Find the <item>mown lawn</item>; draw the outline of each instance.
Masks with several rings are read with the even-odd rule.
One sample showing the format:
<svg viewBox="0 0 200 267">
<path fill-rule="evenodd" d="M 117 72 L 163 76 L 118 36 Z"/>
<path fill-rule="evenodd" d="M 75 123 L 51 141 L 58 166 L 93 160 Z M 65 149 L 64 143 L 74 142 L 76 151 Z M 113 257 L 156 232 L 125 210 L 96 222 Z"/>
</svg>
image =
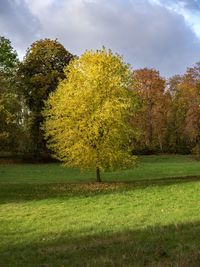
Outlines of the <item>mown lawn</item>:
<svg viewBox="0 0 200 267">
<path fill-rule="evenodd" d="M 154 179 L 174 177 L 193 176 L 200 175 L 200 161 L 195 160 L 192 156 L 178 155 L 163 155 L 161 156 L 143 156 L 138 158 L 137 167 L 133 169 L 129 170 L 110 172 L 102 174 L 103 181 L 129 181 L 145 179 Z M 39 184 L 50 183 L 63 183 L 70 182 L 68 183 L 85 182 L 95 182 L 95 172 L 86 172 L 82 173 L 74 169 L 70 169 L 63 167 L 59 164 L 51 164 L 0 164 L 0 183 L 35 183 Z"/>
<path fill-rule="evenodd" d="M 148 156 L 139 158 L 141 162 L 137 169 L 112 173 L 107 173 L 102 176 L 106 182 L 99 185 L 93 182 L 93 173 L 80 173 L 74 170 L 64 169 L 57 164 L 35 165 L 0 165 L 0 267 L 23 266 L 101 266 L 179 266 L 183 267 L 200 266 L 200 163 L 187 156 Z"/>
</svg>

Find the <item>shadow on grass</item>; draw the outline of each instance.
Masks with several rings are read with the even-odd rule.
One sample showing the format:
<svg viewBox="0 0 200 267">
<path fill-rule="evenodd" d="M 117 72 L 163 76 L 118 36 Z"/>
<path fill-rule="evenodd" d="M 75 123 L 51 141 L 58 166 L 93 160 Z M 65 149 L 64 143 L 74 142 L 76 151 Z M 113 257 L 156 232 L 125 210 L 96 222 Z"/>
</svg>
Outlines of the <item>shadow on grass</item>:
<svg viewBox="0 0 200 267">
<path fill-rule="evenodd" d="M 94 196 L 100 194 L 100 195 L 123 191 L 134 190 L 140 189 L 152 186 L 165 186 L 185 183 L 194 182 L 200 182 L 200 176 L 190 176 L 186 177 L 178 177 L 158 179 L 144 180 L 139 180 L 124 182 L 114 182 L 92 183 L 62 183 L 34 184 L 30 184 L 16 183 L 18 184 L 10 183 L 0 183 L 0 203 L 18 202 L 32 200 L 39 200 L 53 198 L 60 198 L 83 197 Z"/>
<path fill-rule="evenodd" d="M 98 235 L 92 235 L 89 228 L 84 231 L 84 238 L 78 237 L 82 234 L 76 232 L 77 238 L 73 237 L 73 233 L 64 232 L 58 236 L 51 233 L 47 236 L 42 236 L 40 241 L 31 243 L 22 244 L 18 246 L 13 244 L 0 250 L 0 266 L 12 267 L 19 266 L 33 267 L 52 266 L 88 267 L 116 266 L 123 267 L 133 266 L 138 267 L 142 266 L 155 267 L 200 267 L 200 244 L 199 240 L 200 226 L 200 221 L 191 223 L 174 225 L 149 227 L 145 229 L 140 229 L 132 231 L 129 230 L 116 233 L 102 233 Z"/>
</svg>

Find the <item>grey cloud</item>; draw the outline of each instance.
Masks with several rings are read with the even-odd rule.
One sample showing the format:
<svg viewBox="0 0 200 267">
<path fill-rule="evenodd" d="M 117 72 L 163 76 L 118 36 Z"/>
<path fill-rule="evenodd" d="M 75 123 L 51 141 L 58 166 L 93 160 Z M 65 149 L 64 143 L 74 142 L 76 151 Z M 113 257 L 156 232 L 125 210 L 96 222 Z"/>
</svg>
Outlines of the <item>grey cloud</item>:
<svg viewBox="0 0 200 267">
<path fill-rule="evenodd" d="M 3 11 L 11 20 L 11 10 L 15 15 L 13 21 L 16 25 L 16 35 L 22 43 L 37 39 L 37 37 L 43 37 L 58 38 L 70 52 L 79 55 L 86 49 L 94 49 L 99 48 L 103 45 L 114 50 L 120 54 L 124 55 L 125 60 L 132 64 L 133 68 L 148 67 L 153 67 L 160 70 L 161 74 L 167 76 L 184 72 L 187 66 L 191 65 L 200 59 L 199 56 L 200 46 L 199 41 L 190 28 L 185 22 L 184 17 L 160 5 L 151 4 L 148 0 L 112 0 L 108 1 L 104 0 L 65 0 L 59 1 L 59 4 L 55 5 L 56 0 L 53 5 L 48 5 L 42 13 L 33 14 L 30 8 L 21 3 L 22 9 L 16 15 L 17 6 L 9 11 Z M 29 29 L 23 29 L 22 25 L 18 17 L 19 15 L 28 17 L 30 22 Z M 191 5 L 192 1 L 184 1 L 190 3 L 190 8 L 196 8 L 195 5 Z M 10 37 L 13 30 L 10 27 Z M 2 26 L 0 26 L 0 33 L 1 35 Z"/>
<path fill-rule="evenodd" d="M 11 40 L 16 49 L 22 53 L 24 53 L 28 45 L 30 45 L 33 39 L 33 37 L 37 38 L 37 36 L 39 29 L 40 25 L 39 21 L 36 17 L 32 16 L 25 4 L 21 1 L 9 0 L 8 1 L 0 0 L 0 35 L 1 35 L 5 36 Z"/>
</svg>

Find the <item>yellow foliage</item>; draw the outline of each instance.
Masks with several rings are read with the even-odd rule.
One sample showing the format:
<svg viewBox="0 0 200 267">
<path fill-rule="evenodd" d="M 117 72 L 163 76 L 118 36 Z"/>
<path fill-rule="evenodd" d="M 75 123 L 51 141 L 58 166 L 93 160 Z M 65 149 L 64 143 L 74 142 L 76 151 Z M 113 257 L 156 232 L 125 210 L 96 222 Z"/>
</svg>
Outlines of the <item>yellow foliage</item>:
<svg viewBox="0 0 200 267">
<path fill-rule="evenodd" d="M 131 70 L 128 64 L 124 63 L 121 57 L 103 48 L 102 50 L 94 51 L 87 51 L 78 59 L 73 60 L 65 70 L 66 77 L 58 86 L 55 92 L 52 93 L 46 103 L 46 107 L 43 113 L 45 118 L 44 128 L 49 148 L 54 152 L 55 156 L 67 166 L 76 167 L 83 169 L 101 169 L 99 170 L 113 169 L 117 167 L 129 167 L 135 163 L 136 157 L 132 156 L 129 145 L 134 132 L 129 123 L 129 119 L 137 108 L 137 100 L 130 88 L 132 87 Z"/>
</svg>

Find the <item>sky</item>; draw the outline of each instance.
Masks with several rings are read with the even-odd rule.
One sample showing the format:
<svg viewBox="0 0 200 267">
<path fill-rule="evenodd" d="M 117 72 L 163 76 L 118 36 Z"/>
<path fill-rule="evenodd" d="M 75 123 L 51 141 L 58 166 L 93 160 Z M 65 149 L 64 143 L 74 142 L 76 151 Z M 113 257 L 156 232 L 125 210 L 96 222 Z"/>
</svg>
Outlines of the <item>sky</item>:
<svg viewBox="0 0 200 267">
<path fill-rule="evenodd" d="M 177 74 L 183 74 L 187 68 L 193 66 L 196 62 L 200 61 L 200 0 L 0 0 L 0 35 L 10 39 L 14 47 L 22 60 L 27 48 L 33 42 L 42 38 L 57 38 L 65 47 L 71 53 L 79 56 L 87 49 L 99 49 L 103 46 L 109 48 L 123 56 L 125 61 L 131 64 L 134 69 L 147 67 L 159 70 L 161 75 L 167 77 Z"/>
</svg>

